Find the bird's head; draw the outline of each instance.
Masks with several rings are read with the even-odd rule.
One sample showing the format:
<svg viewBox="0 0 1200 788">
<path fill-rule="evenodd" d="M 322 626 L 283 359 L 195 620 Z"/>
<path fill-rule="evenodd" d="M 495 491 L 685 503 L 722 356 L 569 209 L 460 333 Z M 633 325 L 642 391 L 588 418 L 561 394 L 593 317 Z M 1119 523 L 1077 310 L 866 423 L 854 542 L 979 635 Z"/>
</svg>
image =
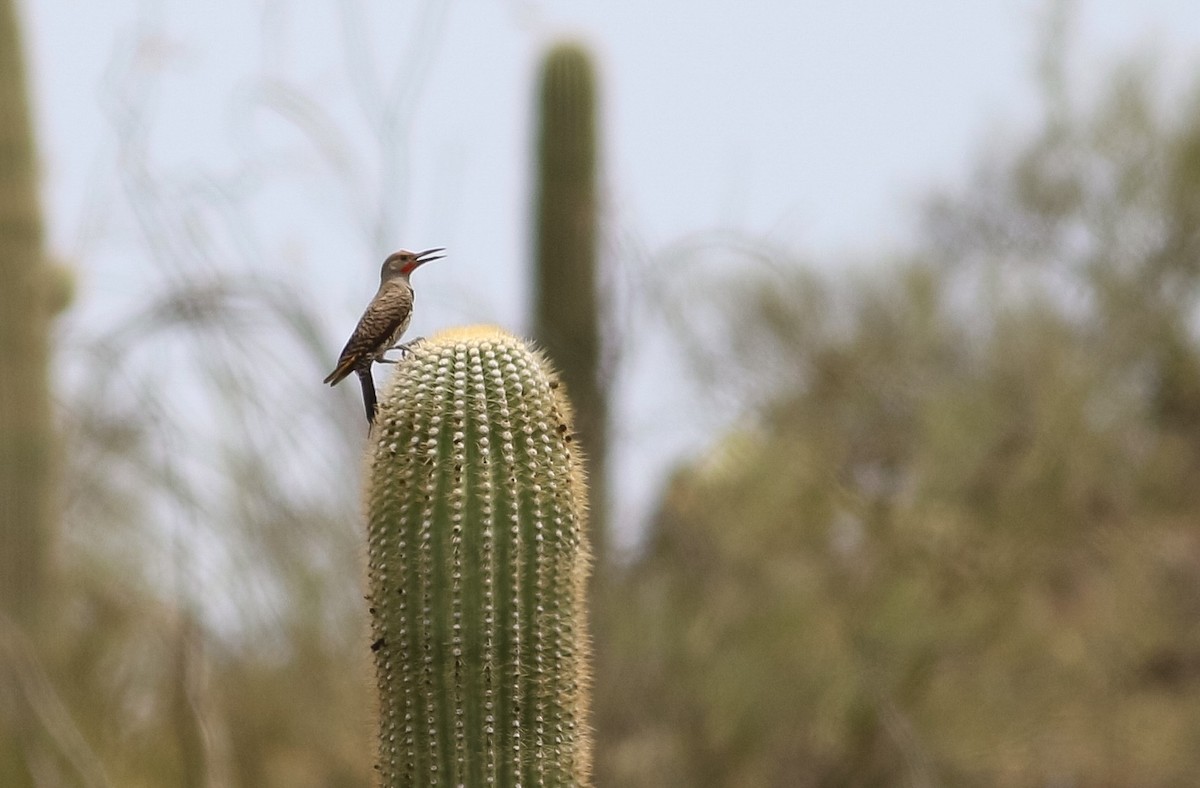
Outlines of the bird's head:
<svg viewBox="0 0 1200 788">
<path fill-rule="evenodd" d="M 425 263 L 445 257 L 437 253 L 444 251 L 444 248 L 439 247 L 416 253 L 406 250 L 400 250 L 388 256 L 381 269 L 381 280 L 386 280 L 398 277 L 407 277 L 417 268 Z"/>
</svg>

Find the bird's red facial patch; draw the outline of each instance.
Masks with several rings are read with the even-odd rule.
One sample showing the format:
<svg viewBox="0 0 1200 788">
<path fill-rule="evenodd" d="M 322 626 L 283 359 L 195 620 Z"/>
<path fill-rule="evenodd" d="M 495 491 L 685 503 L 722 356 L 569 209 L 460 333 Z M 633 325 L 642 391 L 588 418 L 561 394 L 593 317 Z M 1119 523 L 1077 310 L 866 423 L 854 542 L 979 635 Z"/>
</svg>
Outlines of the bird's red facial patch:
<svg viewBox="0 0 1200 788">
<path fill-rule="evenodd" d="M 444 251 L 443 247 L 437 247 L 420 252 L 415 254 L 409 253 L 410 259 L 406 262 L 401 270 L 405 274 L 409 274 L 418 267 L 424 264 L 445 257 L 437 253 Z"/>
</svg>

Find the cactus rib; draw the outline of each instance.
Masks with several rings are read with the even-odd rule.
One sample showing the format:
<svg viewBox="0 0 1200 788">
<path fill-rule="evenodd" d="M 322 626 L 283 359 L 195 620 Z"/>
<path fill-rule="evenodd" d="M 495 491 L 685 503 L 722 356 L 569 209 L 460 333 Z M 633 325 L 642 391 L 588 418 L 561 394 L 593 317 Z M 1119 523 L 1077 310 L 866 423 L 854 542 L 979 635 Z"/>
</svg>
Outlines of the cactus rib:
<svg viewBox="0 0 1200 788">
<path fill-rule="evenodd" d="M 378 767 L 384 784 L 571 786 L 588 784 L 590 736 L 586 725 L 589 651 L 583 598 L 589 559 L 586 520 L 586 487 L 565 393 L 543 357 L 520 339 L 495 329 L 477 328 L 449 332 L 418 345 L 399 367 L 379 409 L 368 468 L 368 575 L 374 657 L 380 698 Z"/>
</svg>

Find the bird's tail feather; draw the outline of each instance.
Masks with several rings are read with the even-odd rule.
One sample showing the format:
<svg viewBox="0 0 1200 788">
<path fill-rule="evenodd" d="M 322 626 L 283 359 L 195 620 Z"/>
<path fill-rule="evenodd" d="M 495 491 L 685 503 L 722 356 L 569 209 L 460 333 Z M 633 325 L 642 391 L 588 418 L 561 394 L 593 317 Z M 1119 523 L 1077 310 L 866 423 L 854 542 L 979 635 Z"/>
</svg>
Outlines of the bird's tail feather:
<svg viewBox="0 0 1200 788">
<path fill-rule="evenodd" d="M 362 388 L 364 403 L 367 419 L 369 424 L 373 424 L 376 411 L 377 399 L 373 377 L 369 367 L 358 372 L 359 377 Z"/>
<path fill-rule="evenodd" d="M 353 369 L 356 359 L 354 358 L 347 358 L 342 360 L 328 376 L 324 379 L 323 383 L 331 385 L 335 385 L 348 376 Z"/>
</svg>

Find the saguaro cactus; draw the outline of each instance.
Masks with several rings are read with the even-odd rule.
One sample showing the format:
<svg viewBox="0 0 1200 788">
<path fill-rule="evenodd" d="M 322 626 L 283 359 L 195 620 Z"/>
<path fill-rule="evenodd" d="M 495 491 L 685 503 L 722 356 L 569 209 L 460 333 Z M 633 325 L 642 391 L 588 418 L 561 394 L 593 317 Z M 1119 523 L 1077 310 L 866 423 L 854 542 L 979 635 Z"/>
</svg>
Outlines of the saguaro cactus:
<svg viewBox="0 0 1200 788">
<path fill-rule="evenodd" d="M 596 81 L 587 51 L 572 43 L 554 47 L 546 57 L 542 73 L 537 161 L 535 314 L 533 334 L 559 369 L 575 405 L 579 435 L 587 456 L 590 485 L 591 536 L 598 559 L 606 553 L 605 522 L 605 478 L 607 395 L 601 383 L 603 355 L 601 315 L 597 289 L 597 239 L 598 235 Z"/>
<path fill-rule="evenodd" d="M 0 0 L 0 619 L 6 631 L 22 630 L 36 646 L 55 522 L 53 476 L 54 447 L 49 379 L 49 333 L 51 314 L 37 188 L 37 168 L 17 15 L 14 0 Z M 35 774 L 47 774 L 46 764 L 51 761 L 32 708 L 10 688 L 21 685 L 0 659 L 0 755 L 0 784 L 7 786 L 33 786 Z"/>
<path fill-rule="evenodd" d="M 50 271 L 43 258 L 41 221 L 37 189 L 36 161 L 16 10 L 11 0 L 0 2 L 0 609 L 29 625 L 36 620 L 36 604 L 42 595 L 54 522 L 52 410 L 49 385 Z"/>
<path fill-rule="evenodd" d="M 371 442 L 367 490 L 369 600 L 379 701 L 378 768 L 383 785 L 571 786 L 588 784 L 591 737 L 587 728 L 589 660 L 584 593 L 589 555 L 585 529 L 586 487 L 574 436 L 570 404 L 544 358 L 516 337 L 489 327 L 446 332 L 416 346 L 399 366 L 381 401 Z"/>
</svg>

